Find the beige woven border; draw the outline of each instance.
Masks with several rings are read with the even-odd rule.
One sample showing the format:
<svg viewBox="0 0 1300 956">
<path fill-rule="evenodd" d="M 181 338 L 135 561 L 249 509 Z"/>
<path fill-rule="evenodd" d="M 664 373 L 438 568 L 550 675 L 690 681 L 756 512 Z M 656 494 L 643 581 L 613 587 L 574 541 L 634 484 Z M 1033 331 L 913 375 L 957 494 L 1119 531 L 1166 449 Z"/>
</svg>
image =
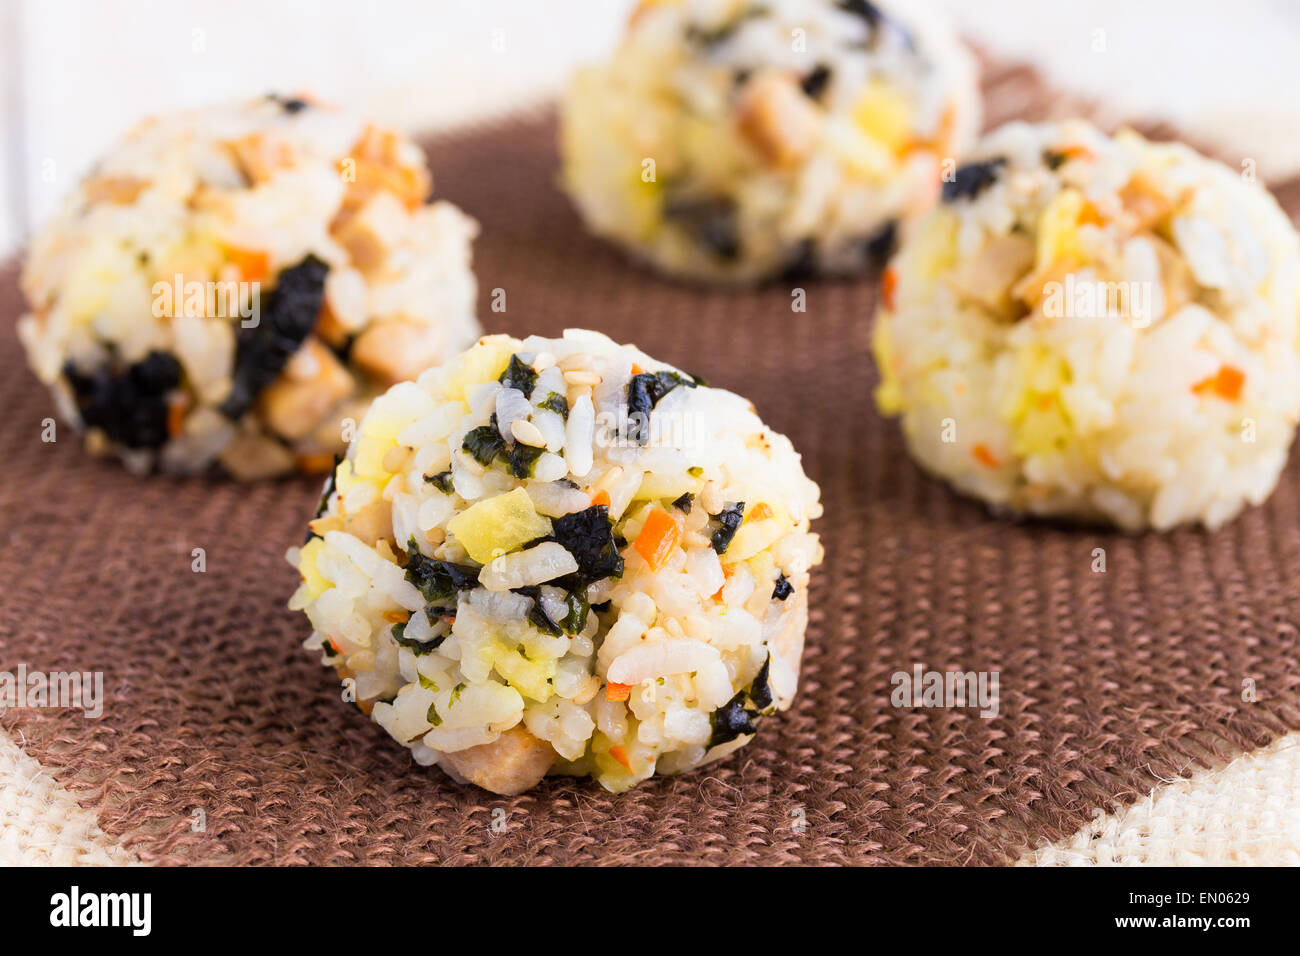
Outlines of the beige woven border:
<svg viewBox="0 0 1300 956">
<path fill-rule="evenodd" d="M 1032 852 L 1020 860 L 1018 865 L 1300 865 L 1300 733 L 1290 733 L 1264 749 L 1244 754 L 1220 769 L 1169 782 L 1155 789 L 1148 797 L 1115 814 L 1101 816 L 1068 839 Z"/>
<path fill-rule="evenodd" d="M 0 865 L 132 865 L 139 861 L 101 830 L 93 813 L 80 807 L 74 797 L 8 735 L 0 733 Z"/>
<path fill-rule="evenodd" d="M 1020 860 L 1018 865 L 1279 865 L 1300 866 L 1300 733 L 1291 733 L 1265 749 L 1242 755 L 1222 768 L 1160 785 L 1145 799 L 1116 814 L 1103 815 L 1066 840 L 1037 849 Z M 0 733 L 0 865 L 135 865 L 139 860 L 99 829 L 94 814 L 81 808 L 73 797 L 12 739 Z"/>
</svg>

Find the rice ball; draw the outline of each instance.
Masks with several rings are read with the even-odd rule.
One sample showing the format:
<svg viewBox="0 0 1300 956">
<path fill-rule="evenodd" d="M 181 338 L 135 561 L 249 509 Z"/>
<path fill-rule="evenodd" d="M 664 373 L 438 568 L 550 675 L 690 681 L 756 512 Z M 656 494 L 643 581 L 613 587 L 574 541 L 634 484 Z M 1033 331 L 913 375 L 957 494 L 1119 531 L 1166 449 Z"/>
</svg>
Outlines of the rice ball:
<svg viewBox="0 0 1300 956">
<path fill-rule="evenodd" d="M 882 380 L 876 398 L 883 413 L 900 416 L 907 443 L 923 467 L 1000 510 L 1162 530 L 1193 522 L 1214 528 L 1271 494 L 1286 460 L 1300 410 L 1300 362 L 1297 355 L 1297 236 L 1273 197 L 1250 177 L 1199 155 L 1183 144 L 1150 142 L 1128 130 L 1110 138 L 1084 122 L 1046 125 L 1011 124 L 990 135 L 945 186 L 943 203 L 906 241 L 882 278 L 882 299 L 874 332 L 874 349 Z"/>
<path fill-rule="evenodd" d="M 750 740 L 764 717 L 789 706 L 795 693 L 807 619 L 809 574 L 822 552 L 809 523 L 821 514 L 818 487 L 805 476 L 789 440 L 765 426 L 747 401 L 593 332 L 570 330 L 561 339 L 488 337 L 449 363 L 376 398 L 326 489 L 306 544 L 287 555 L 303 579 L 289 606 L 306 613 L 314 630 L 305 643 L 339 671 L 355 701 L 420 762 L 499 794 L 522 793 L 549 772 L 594 777 L 610 791 L 622 791 L 657 773 L 677 773 L 724 756 Z"/>
<path fill-rule="evenodd" d="M 217 466 L 238 478 L 255 479 L 297 470 L 324 472 L 344 446 L 344 424 L 358 420 L 371 396 L 466 347 L 478 334 L 470 245 L 478 225 L 447 202 L 430 202 L 431 177 L 420 149 L 402 135 L 300 98 L 266 97 L 148 119 L 126 135 L 73 190 L 60 211 L 33 241 L 21 282 L 30 309 L 18 329 L 37 377 L 51 388 L 64 418 L 83 431 L 91 451 L 116 453 L 134 470 L 198 472 Z"/>
<path fill-rule="evenodd" d="M 860 0 L 642 0 L 612 61 L 576 73 L 562 108 L 563 183 L 592 231 L 623 246 L 666 273 L 698 280 L 738 283 L 818 272 L 844 275 L 876 266 L 891 250 L 899 220 L 935 202 L 945 160 L 970 145 L 980 124 L 976 68 L 945 22 L 913 3 Z"/>
</svg>

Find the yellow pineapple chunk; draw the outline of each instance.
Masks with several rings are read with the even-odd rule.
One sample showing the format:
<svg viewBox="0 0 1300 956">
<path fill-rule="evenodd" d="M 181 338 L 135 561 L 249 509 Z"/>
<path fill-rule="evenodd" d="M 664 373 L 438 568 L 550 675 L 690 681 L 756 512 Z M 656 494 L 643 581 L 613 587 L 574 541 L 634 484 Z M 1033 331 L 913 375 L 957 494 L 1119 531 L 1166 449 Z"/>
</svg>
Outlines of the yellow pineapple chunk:
<svg viewBox="0 0 1300 956">
<path fill-rule="evenodd" d="M 471 558 L 481 564 L 486 564 L 496 557 L 517 549 L 528 542 L 549 534 L 552 530 L 550 521 L 536 511 L 526 490 L 520 487 L 507 493 L 478 502 L 455 517 L 448 524 L 448 531 L 459 541 Z"/>
<path fill-rule="evenodd" d="M 895 89 L 879 81 L 874 81 L 858 100 L 853 109 L 853 117 L 858 126 L 874 140 L 896 154 L 901 152 L 911 138 L 911 109 L 907 98 Z"/>
</svg>

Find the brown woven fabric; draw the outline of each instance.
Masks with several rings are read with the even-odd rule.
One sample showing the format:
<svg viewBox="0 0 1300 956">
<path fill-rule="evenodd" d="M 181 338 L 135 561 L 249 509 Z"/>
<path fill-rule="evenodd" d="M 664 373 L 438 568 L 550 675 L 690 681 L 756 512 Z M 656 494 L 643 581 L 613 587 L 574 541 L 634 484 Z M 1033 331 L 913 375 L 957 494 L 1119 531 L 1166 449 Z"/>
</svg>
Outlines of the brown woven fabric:
<svg viewBox="0 0 1300 956">
<path fill-rule="evenodd" d="M 0 341 L 0 445 L 9 455 L 0 494 L 0 668 L 104 670 L 108 699 L 102 720 L 54 710 L 10 711 L 0 723 L 146 861 L 266 863 L 996 863 L 1077 829 L 1095 808 L 1128 804 L 1158 782 L 1264 744 L 1300 722 L 1296 621 L 1300 619 L 1300 472 L 1293 463 L 1271 500 L 1216 534 L 1189 531 L 1140 537 L 999 520 L 920 473 L 906 456 L 897 428 L 874 414 L 867 332 L 874 299 L 870 282 L 808 282 L 808 313 L 792 315 L 788 285 L 743 294 L 686 288 L 653 278 L 586 234 L 555 186 L 554 119 L 544 116 L 430 142 L 439 193 L 482 220 L 476 256 L 485 326 L 519 335 L 593 327 L 749 396 L 769 424 L 790 435 L 824 494 L 826 562 L 815 574 L 801 691 L 792 712 L 765 722 L 755 743 L 721 764 L 612 797 L 591 782 L 553 779 L 521 798 L 496 798 L 417 765 L 375 725 L 342 701 L 331 673 L 300 647 L 306 622 L 283 607 L 297 580 L 281 554 L 300 539 L 320 488 L 314 480 L 243 486 L 217 480 L 135 479 L 114 463 L 89 459 L 68 429 L 53 446 L 39 440 L 51 403 L 27 371 L 11 330 Z M 972 709 L 896 709 L 889 704 L 891 673 L 926 669 L 1000 670 L 1001 710 L 984 720 Z M 989 78 L 990 122 L 1069 111 L 1026 70 L 998 70 Z M 20 309 L 10 269 L 0 303 L 7 329 Z M 1257 681 L 1259 702 L 1242 703 L 1242 679 Z M 508 312 L 490 312 L 489 295 L 506 289 Z M 190 570 L 194 547 L 206 549 L 207 573 Z M 1107 573 L 1093 573 L 1093 548 L 1106 549 Z"/>
</svg>

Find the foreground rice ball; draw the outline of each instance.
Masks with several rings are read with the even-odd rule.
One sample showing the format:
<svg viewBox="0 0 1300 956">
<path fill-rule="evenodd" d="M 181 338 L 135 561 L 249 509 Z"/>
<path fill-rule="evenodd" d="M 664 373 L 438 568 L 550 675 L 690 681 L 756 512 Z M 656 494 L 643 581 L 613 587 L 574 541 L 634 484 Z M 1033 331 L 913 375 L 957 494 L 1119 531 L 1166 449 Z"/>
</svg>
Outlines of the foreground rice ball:
<svg viewBox="0 0 1300 956">
<path fill-rule="evenodd" d="M 457 359 L 377 398 L 327 488 L 306 545 L 288 554 L 303 580 L 290 605 L 306 612 L 315 631 L 306 643 L 350 680 L 360 706 L 420 761 L 498 793 L 520 793 L 550 772 L 593 776 L 611 791 L 622 791 L 654 774 L 680 772 L 726 755 L 750 740 L 762 716 L 789 706 L 795 692 L 806 623 L 809 570 L 822 556 L 809 522 L 820 514 L 819 493 L 787 439 L 766 427 L 746 401 L 592 332 L 568 331 L 562 339 L 488 337 Z"/>
<path fill-rule="evenodd" d="M 1111 523 L 1132 530 L 1199 522 L 1213 529 L 1270 494 L 1285 463 L 1300 409 L 1300 361 L 1297 354 L 1297 239 L 1289 221 L 1263 187 L 1181 145 L 1152 143 L 1129 131 L 1110 139 L 1085 123 L 1040 126 L 1012 124 L 991 135 L 945 187 L 943 205 L 909 238 L 884 276 L 874 346 L 883 381 L 876 396 L 882 412 L 900 415 L 908 445 L 924 467 L 1003 510 Z"/>
<path fill-rule="evenodd" d="M 261 478 L 293 470 L 324 471 L 343 447 L 342 422 L 359 419 L 372 395 L 463 348 L 478 335 L 469 249 L 477 224 L 445 201 L 426 205 L 432 182 L 420 149 L 402 136 L 305 101 L 273 96 L 147 120 L 129 133 L 78 186 L 32 245 L 21 282 L 31 310 L 18 327 L 33 369 L 53 391 L 65 418 L 86 433 L 91 450 L 116 452 L 135 470 L 204 471 L 216 463 L 238 478 Z"/>
<path fill-rule="evenodd" d="M 593 232 L 619 243 L 665 272 L 703 280 L 742 282 L 806 272 L 853 273 L 875 265 L 892 247 L 898 220 L 935 202 L 943 161 L 970 145 L 979 124 L 979 99 L 974 64 L 942 22 L 913 3 L 856 0 L 691 0 L 643 1 L 634 14 L 625 39 L 610 63 L 577 72 L 564 103 L 562 141 L 565 185 Z"/>
</svg>

